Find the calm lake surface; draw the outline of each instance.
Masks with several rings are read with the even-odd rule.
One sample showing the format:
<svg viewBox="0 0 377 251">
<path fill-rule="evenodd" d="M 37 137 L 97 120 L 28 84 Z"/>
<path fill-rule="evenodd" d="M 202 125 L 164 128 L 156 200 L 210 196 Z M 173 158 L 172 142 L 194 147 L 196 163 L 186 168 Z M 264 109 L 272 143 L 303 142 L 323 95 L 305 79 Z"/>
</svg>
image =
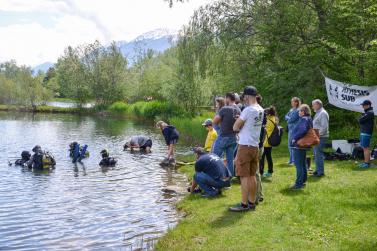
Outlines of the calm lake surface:
<svg viewBox="0 0 377 251">
<path fill-rule="evenodd" d="M 5 113 L 0 114 L 0 250 L 124 250 L 151 249 L 158 239 L 170 228 L 175 226 L 180 217 L 173 204 L 183 195 L 187 182 L 185 176 L 170 170 L 162 169 L 158 164 L 163 157 L 166 149 L 162 136 L 153 127 L 130 121 L 106 118 L 82 117 L 72 115 Z M 20 154 L 22 150 L 31 150 L 35 144 L 41 145 L 43 150 L 48 150 L 55 156 L 57 164 L 54 170 L 43 172 L 34 172 L 20 167 L 7 165 L 9 160 L 14 161 Z M 123 151 L 122 146 L 130 136 L 142 134 L 149 136 L 153 139 L 153 153 L 148 155 L 134 154 Z M 73 141 L 89 145 L 90 157 L 81 164 L 74 165 L 68 156 L 68 144 Z M 117 167 L 107 168 L 99 168 L 100 152 L 104 148 L 108 149 L 111 155 L 118 158 Z M 187 152 L 188 149 L 180 148 L 179 152 Z"/>
</svg>

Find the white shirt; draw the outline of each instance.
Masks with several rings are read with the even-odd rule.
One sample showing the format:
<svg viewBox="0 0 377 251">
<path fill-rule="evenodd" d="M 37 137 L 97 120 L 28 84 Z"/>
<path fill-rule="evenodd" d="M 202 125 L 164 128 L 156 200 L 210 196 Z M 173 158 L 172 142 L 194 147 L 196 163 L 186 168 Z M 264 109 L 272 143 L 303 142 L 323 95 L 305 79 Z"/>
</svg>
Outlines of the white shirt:
<svg viewBox="0 0 377 251">
<path fill-rule="evenodd" d="M 319 133 L 320 137 L 329 137 L 329 116 L 325 109 L 322 108 L 318 110 L 315 115 L 313 121 L 313 128 L 315 129 L 319 129 Z"/>
<path fill-rule="evenodd" d="M 243 127 L 242 128 L 239 133 L 239 142 L 237 142 L 241 145 L 244 145 L 258 147 L 259 144 L 262 125 L 263 122 L 264 110 L 259 104 L 255 104 L 247 107 L 243 110 L 239 118 L 243 121 L 245 122 Z"/>
</svg>

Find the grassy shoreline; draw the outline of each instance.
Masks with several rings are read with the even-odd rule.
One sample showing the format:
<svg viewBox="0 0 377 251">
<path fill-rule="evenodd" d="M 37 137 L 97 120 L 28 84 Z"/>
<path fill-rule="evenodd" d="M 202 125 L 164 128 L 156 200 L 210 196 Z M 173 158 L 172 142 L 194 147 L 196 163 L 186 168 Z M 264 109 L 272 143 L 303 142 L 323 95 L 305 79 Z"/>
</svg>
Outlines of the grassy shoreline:
<svg viewBox="0 0 377 251">
<path fill-rule="evenodd" d="M 9 112 L 25 112 L 46 113 L 69 113 L 73 114 L 82 113 L 91 113 L 90 109 L 69 108 L 56 107 L 50 106 L 45 105 L 37 106 L 34 108 L 26 106 L 10 105 L 1 105 L 0 103 L 0 111 Z"/>
<path fill-rule="evenodd" d="M 187 215 L 176 227 L 168 232 L 157 244 L 156 250 L 324 250 L 376 250 L 377 246 L 377 185 L 376 181 L 377 169 L 359 170 L 353 161 L 340 161 L 326 162 L 326 177 L 319 179 L 310 177 L 306 188 L 301 191 L 291 191 L 287 189 L 294 182 L 295 176 L 295 168 L 287 165 L 287 152 L 285 144 L 273 150 L 273 156 L 275 164 L 273 178 L 263 180 L 263 185 L 265 201 L 258 206 L 256 212 L 234 213 L 228 211 L 228 207 L 240 201 L 240 189 L 239 184 L 233 184 L 231 189 L 225 190 L 222 196 L 212 199 L 201 198 L 200 195 L 187 195 L 176 207 Z M 180 170 L 192 178 L 193 166 L 185 166 Z"/>
</svg>

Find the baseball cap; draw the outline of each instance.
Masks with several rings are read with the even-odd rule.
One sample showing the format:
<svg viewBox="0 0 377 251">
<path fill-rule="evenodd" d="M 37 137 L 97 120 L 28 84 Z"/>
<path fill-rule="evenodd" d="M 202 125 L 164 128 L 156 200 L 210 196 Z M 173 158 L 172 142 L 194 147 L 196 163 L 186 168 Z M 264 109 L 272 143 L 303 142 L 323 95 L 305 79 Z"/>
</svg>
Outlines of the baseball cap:
<svg viewBox="0 0 377 251">
<path fill-rule="evenodd" d="M 206 119 L 202 124 L 202 126 L 212 126 L 213 122 L 212 123 L 212 119 Z"/>
<path fill-rule="evenodd" d="M 253 86 L 248 86 L 244 88 L 243 95 L 257 96 L 256 95 L 258 94 L 257 89 Z"/>
<path fill-rule="evenodd" d="M 201 155 L 207 153 L 204 149 L 205 148 L 199 147 L 195 147 L 192 149 L 194 153 Z"/>
<path fill-rule="evenodd" d="M 369 100 L 364 100 L 360 105 L 364 106 L 367 105 L 372 105 L 371 101 Z"/>
</svg>

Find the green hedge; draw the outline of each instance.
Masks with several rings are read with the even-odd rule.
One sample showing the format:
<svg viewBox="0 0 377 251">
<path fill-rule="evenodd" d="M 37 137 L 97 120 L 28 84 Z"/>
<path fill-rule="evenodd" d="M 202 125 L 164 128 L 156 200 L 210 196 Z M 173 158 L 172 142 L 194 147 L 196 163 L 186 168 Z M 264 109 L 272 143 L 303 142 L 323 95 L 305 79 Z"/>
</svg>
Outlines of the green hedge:
<svg viewBox="0 0 377 251">
<path fill-rule="evenodd" d="M 154 120 L 159 119 L 168 120 L 173 117 L 182 117 L 187 116 L 187 113 L 177 106 L 173 104 L 169 103 L 165 101 L 154 101 L 148 102 L 141 101 L 131 104 L 127 104 L 123 102 L 116 102 L 111 105 L 108 109 L 111 113 L 122 114 L 133 115 L 137 117 L 147 119 Z"/>
</svg>

